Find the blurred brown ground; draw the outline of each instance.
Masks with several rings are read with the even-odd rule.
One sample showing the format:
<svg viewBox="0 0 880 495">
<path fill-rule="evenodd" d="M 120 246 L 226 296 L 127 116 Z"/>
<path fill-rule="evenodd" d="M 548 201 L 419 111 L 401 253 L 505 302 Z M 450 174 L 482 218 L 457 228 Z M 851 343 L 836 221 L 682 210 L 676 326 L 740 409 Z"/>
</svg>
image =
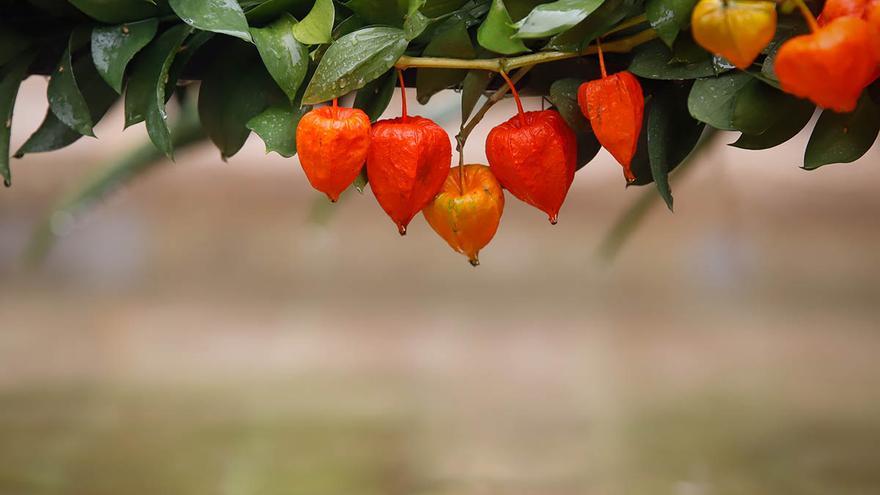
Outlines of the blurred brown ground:
<svg viewBox="0 0 880 495">
<path fill-rule="evenodd" d="M 210 145 L 188 151 L 81 217 L 60 221 L 61 240 L 43 267 L 28 271 L 20 260 L 32 229 L 57 198 L 89 172 L 146 138 L 142 125 L 123 132 L 118 108 L 96 129 L 101 141 L 85 138 L 66 150 L 13 161 L 14 187 L 0 193 L 0 494 L 58 493 L 531 494 L 871 494 L 880 492 L 880 193 L 880 152 L 876 147 L 858 162 L 809 172 L 797 169 L 807 136 L 766 152 L 748 152 L 719 145 L 707 152 L 688 175 L 674 181 L 675 214 L 658 204 L 612 264 L 597 259 L 596 250 L 605 233 L 643 189 L 624 190 L 620 169 L 605 153 L 578 174 L 557 226 L 508 195 L 502 227 L 474 270 L 417 218 L 403 240 L 367 191 L 330 208 L 320 208 L 296 161 L 265 155 L 256 136 L 226 165 Z M 45 81 L 32 77 L 20 95 L 13 127 L 13 149 L 38 125 L 45 111 Z M 468 143 L 469 161 L 481 161 L 484 132 L 514 111 L 511 105 L 498 105 Z M 458 104 L 451 93 L 418 110 L 454 130 Z"/>
</svg>

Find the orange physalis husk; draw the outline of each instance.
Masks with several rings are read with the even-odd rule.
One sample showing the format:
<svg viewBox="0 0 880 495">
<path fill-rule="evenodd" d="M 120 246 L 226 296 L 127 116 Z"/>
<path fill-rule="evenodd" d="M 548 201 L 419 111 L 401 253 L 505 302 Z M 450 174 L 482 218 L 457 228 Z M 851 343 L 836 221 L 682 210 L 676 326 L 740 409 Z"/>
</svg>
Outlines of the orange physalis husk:
<svg viewBox="0 0 880 495">
<path fill-rule="evenodd" d="M 821 107 L 840 112 L 850 112 L 854 110 L 862 91 L 872 81 L 877 65 L 877 61 L 870 47 L 872 42 L 872 30 L 864 19 L 853 17 L 839 17 L 809 34 L 794 37 L 786 41 L 777 52 L 774 67 L 783 90 L 797 96 L 809 99 Z"/>
<path fill-rule="evenodd" d="M 631 162 L 636 151 L 643 122 L 644 108 L 644 98 L 641 86 L 637 78 L 627 70 L 609 76 L 583 83 L 578 89 L 578 102 L 582 112 L 589 120 L 597 140 L 622 165 L 627 182 L 633 182 L 635 177 L 631 170 Z"/>
<path fill-rule="evenodd" d="M 817 19 L 819 25 L 823 26 L 835 19 L 841 17 L 863 17 L 869 4 L 868 0 L 827 0 L 820 14 Z"/>
<path fill-rule="evenodd" d="M 357 177 L 365 161 L 370 143 L 370 135 L 371 125 L 369 117 L 359 109 L 339 107 L 335 105 L 316 108 L 305 114 L 300 121 L 296 130 L 296 145 L 300 163 L 309 181 L 314 188 L 326 194 L 332 202 L 337 201 L 339 196 Z"/>
<path fill-rule="evenodd" d="M 472 266 L 479 265 L 478 252 L 492 240 L 498 228 L 504 207 L 504 196 L 500 185 L 488 166 L 475 164 L 451 168 L 440 193 L 422 211 L 428 223 L 454 250 L 467 256 Z"/>
<path fill-rule="evenodd" d="M 777 19 L 776 6 L 774 2 L 757 0 L 699 0 L 692 13 L 691 31 L 695 41 L 708 51 L 722 56 L 741 69 L 749 67 L 760 53 L 772 40 L 776 31 Z"/>
</svg>

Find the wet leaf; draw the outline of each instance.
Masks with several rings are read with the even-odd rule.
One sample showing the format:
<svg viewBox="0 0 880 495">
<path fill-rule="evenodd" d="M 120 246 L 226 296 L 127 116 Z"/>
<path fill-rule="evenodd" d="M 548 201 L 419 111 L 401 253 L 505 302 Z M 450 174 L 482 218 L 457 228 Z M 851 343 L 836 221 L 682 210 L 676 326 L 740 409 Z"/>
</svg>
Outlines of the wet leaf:
<svg viewBox="0 0 880 495">
<path fill-rule="evenodd" d="M 331 41 L 331 37 L 335 16 L 335 9 L 332 0 L 317 0 L 308 15 L 301 21 L 292 27 L 292 33 L 299 42 L 308 45 L 327 43 Z"/>
<path fill-rule="evenodd" d="M 181 20 L 195 28 L 233 36 L 251 42 L 247 21 L 240 5 L 236 0 L 169 0 L 170 6 Z"/>
<path fill-rule="evenodd" d="M 246 127 L 256 133 L 265 142 L 266 153 L 275 152 L 284 157 L 293 157 L 296 153 L 296 129 L 300 120 L 310 107 L 295 108 L 289 104 L 269 107 L 246 123 Z"/>
<path fill-rule="evenodd" d="M 513 22 L 503 0 L 493 0 L 491 7 L 485 19 L 478 29 L 477 36 L 479 44 L 486 49 L 502 54 L 511 55 L 527 51 L 528 49 L 519 38 L 513 38 L 517 30 L 512 26 Z"/>
<path fill-rule="evenodd" d="M 868 95 L 863 94 L 853 112 L 843 114 L 834 112 L 830 110 L 824 110 L 820 116 L 810 138 L 805 152 L 804 169 L 812 170 L 828 164 L 839 163 L 850 163 L 860 158 L 871 148 L 880 132 L 880 108 Z"/>
<path fill-rule="evenodd" d="M 132 58 L 154 38 L 158 25 L 158 20 L 154 18 L 138 22 L 113 26 L 102 26 L 94 28 L 91 35 L 91 51 L 94 65 L 102 77 L 117 93 L 121 93 L 125 69 Z"/>
<path fill-rule="evenodd" d="M 549 37 L 572 28 L 591 14 L 602 4 L 604 0 L 559 0 L 538 5 L 525 17 L 513 25 L 516 29 L 515 37 L 523 39 Z"/>
<path fill-rule="evenodd" d="M 575 26 L 553 37 L 546 47 L 564 51 L 580 51 L 599 36 L 624 19 L 634 13 L 641 4 L 636 0 L 606 0 L 591 14 Z"/>
<path fill-rule="evenodd" d="M 369 24 L 383 25 L 397 27 L 403 27 L 404 20 L 409 9 L 409 0 L 351 0 L 343 5 Z"/>
<path fill-rule="evenodd" d="M 362 88 L 358 90 L 353 106 L 362 110 L 366 113 L 372 122 L 377 121 L 387 108 L 393 95 L 397 78 L 395 69 L 391 69 L 383 75 L 367 84 Z"/>
<path fill-rule="evenodd" d="M 155 3 L 144 0 L 67 0 L 79 10 L 93 19 L 109 24 L 116 24 L 141 20 L 158 15 L 160 10 Z"/>
<path fill-rule="evenodd" d="M 252 28 L 251 32 L 259 53 L 268 71 L 279 86 L 287 95 L 290 101 L 295 100 L 299 89 L 307 73 L 309 60 L 307 48 L 295 38 L 293 28 L 297 25 L 295 19 L 289 14 L 285 14 L 273 23 L 263 28 Z"/>
<path fill-rule="evenodd" d="M 330 100 L 361 88 L 391 68 L 404 52 L 408 43 L 401 29 L 386 27 L 370 27 L 348 34 L 332 44 L 322 58 L 316 71 L 307 88 L 302 103 L 311 105 Z"/>
<path fill-rule="evenodd" d="M 404 21 L 403 27 L 405 34 L 407 40 L 412 40 L 422 34 L 432 21 L 419 10 L 425 5 L 425 0 L 409 0 L 409 5 L 407 14 Z"/>
<path fill-rule="evenodd" d="M 270 22 L 276 19 L 283 13 L 290 13 L 297 17 L 308 13 L 313 4 L 312 0 L 268 0 L 246 10 L 245 17 L 252 25 Z"/>
<path fill-rule="evenodd" d="M 662 41 L 657 40 L 645 44 L 638 48 L 628 70 L 641 78 L 667 80 L 687 80 L 715 76 L 716 70 L 710 57 L 698 62 L 686 64 L 672 63 L 672 54 Z"/>
<path fill-rule="evenodd" d="M 737 96 L 743 88 L 754 80 L 748 74 L 741 72 L 733 72 L 716 78 L 708 78 L 695 81 L 688 99 L 688 107 L 693 117 L 717 129 L 726 130 L 735 130 L 733 121 Z"/>
<path fill-rule="evenodd" d="M 12 119 L 17 95 L 21 83 L 25 77 L 29 66 L 34 57 L 31 52 L 20 55 L 4 66 L 0 68 L 0 174 L 3 178 L 4 183 L 8 188 L 11 184 L 11 173 L 9 163 L 10 156 L 9 151 Z"/>
<path fill-rule="evenodd" d="M 87 31 L 83 29 L 75 29 L 71 34 L 66 48 L 59 62 L 50 79 L 47 91 L 47 97 L 51 110 L 60 121 L 81 134 L 94 137 L 93 130 L 93 123 L 88 106 L 78 86 L 72 63 L 72 52 L 79 46 L 85 43 L 88 35 Z"/>
<path fill-rule="evenodd" d="M 810 121 L 815 111 L 815 106 L 806 100 L 803 103 L 795 106 L 786 113 L 775 113 L 773 109 L 767 109 L 767 113 L 771 113 L 778 117 L 762 134 L 742 134 L 737 141 L 730 145 L 741 149 L 760 150 L 771 148 L 787 142 L 801 131 Z"/>
<path fill-rule="evenodd" d="M 671 47 L 679 32 L 689 24 L 690 20 L 690 15 L 697 0 L 647 0 L 645 7 L 648 20 L 650 24 L 655 30 L 662 41 Z"/>
<path fill-rule="evenodd" d="M 809 101 L 794 97 L 775 88 L 759 80 L 755 79 L 744 86 L 737 96 L 732 119 L 732 127 L 746 134 L 759 136 L 775 126 L 788 127 L 792 120 L 797 121 L 796 116 L 812 115 L 814 107 Z"/>
</svg>

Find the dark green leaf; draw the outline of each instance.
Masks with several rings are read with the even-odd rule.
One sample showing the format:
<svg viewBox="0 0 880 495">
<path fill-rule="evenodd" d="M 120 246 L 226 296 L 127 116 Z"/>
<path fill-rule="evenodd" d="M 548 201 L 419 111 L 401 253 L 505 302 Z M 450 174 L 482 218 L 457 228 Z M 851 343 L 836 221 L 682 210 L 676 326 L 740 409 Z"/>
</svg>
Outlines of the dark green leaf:
<svg viewBox="0 0 880 495">
<path fill-rule="evenodd" d="M 733 120 L 737 97 L 743 88 L 754 80 L 749 75 L 743 72 L 734 72 L 715 78 L 709 78 L 696 81 L 691 90 L 688 100 L 688 105 L 691 115 L 698 120 L 704 122 L 717 129 L 726 130 L 735 130 Z"/>
<path fill-rule="evenodd" d="M 266 145 L 266 153 L 275 152 L 284 157 L 291 157 L 296 154 L 296 129 L 300 119 L 311 107 L 294 108 L 289 104 L 268 107 L 263 112 L 247 121 L 246 127 L 259 135 Z"/>
<path fill-rule="evenodd" d="M 86 39 L 87 32 L 77 28 L 71 33 L 68 44 L 58 65 L 52 75 L 48 85 L 47 96 L 51 110 L 61 122 L 83 135 L 93 136 L 93 123 L 88 106 L 78 86 L 72 63 L 72 51 Z"/>
<path fill-rule="evenodd" d="M 307 88 L 303 100 L 303 104 L 315 104 L 341 96 L 362 87 L 392 67 L 404 52 L 408 43 L 402 30 L 388 27 L 371 27 L 350 33 L 331 45 L 321 60 L 318 67 Z"/>
<path fill-rule="evenodd" d="M 490 82 L 494 75 L 493 73 L 487 71 L 475 70 L 469 70 L 462 83 L 461 110 L 462 115 L 461 118 L 462 123 L 466 122 L 469 118 L 479 99 L 487 89 Z"/>
<path fill-rule="evenodd" d="M 556 109 L 576 135 L 578 146 L 577 170 L 581 168 L 594 158 L 601 148 L 600 144 L 594 134 L 591 125 L 582 113 L 578 104 L 577 95 L 578 89 L 583 81 L 576 79 L 567 78 L 556 81 L 551 86 L 549 92 L 549 99 Z"/>
<path fill-rule="evenodd" d="M 312 0 L 268 0 L 247 10 L 245 15 L 248 21 L 252 24 L 260 24 L 272 21 L 280 15 L 284 13 L 290 13 L 297 17 L 301 15 L 305 15 L 313 5 Z"/>
<path fill-rule="evenodd" d="M 12 62 L 0 68 L 0 174 L 8 188 L 11 184 L 11 173 L 9 163 L 9 152 L 12 118 L 17 94 L 22 81 L 25 77 L 29 66 L 34 57 L 30 52 L 17 56 Z"/>
<path fill-rule="evenodd" d="M 91 49 L 94 65 L 102 77 L 117 93 L 121 93 L 124 73 L 127 65 L 137 52 L 143 48 L 152 40 L 156 33 L 158 25 L 158 20 L 154 18 L 138 22 L 115 26 L 95 27 L 92 32 L 91 39 Z"/>
<path fill-rule="evenodd" d="M 431 41 L 424 49 L 422 56 L 445 57 L 461 59 L 472 59 L 476 57 L 476 53 L 471 42 L 471 39 L 464 24 L 456 22 L 436 31 Z M 422 104 L 426 104 L 432 95 L 441 90 L 458 85 L 465 77 L 468 71 L 459 69 L 418 69 L 416 81 L 417 99 Z"/>
<path fill-rule="evenodd" d="M 432 21 L 419 10 L 425 5 L 425 0 L 409 0 L 409 5 L 407 14 L 404 21 L 403 27 L 405 34 L 407 40 L 413 40 L 423 33 Z"/>
<path fill-rule="evenodd" d="M 349 9 L 369 24 L 383 25 L 397 27 L 402 27 L 406 15 L 409 9 L 409 0 L 351 0 L 344 4 Z"/>
<path fill-rule="evenodd" d="M 166 63 L 174 59 L 177 52 L 183 42 L 192 30 L 188 26 L 176 25 L 166 31 L 148 45 L 134 62 L 126 89 L 125 100 L 125 128 L 145 120 L 148 108 L 154 104 L 157 86 L 162 84 L 164 93 L 164 81 L 169 69 L 165 67 Z M 162 102 L 163 106 L 165 101 L 163 96 Z"/>
<path fill-rule="evenodd" d="M 814 107 L 810 102 L 794 97 L 756 79 L 746 84 L 737 95 L 732 120 L 732 127 L 746 134 L 753 135 L 761 135 L 776 126 L 788 127 L 794 117 L 801 115 L 812 115 Z"/>
<path fill-rule="evenodd" d="M 547 48 L 565 51 L 580 51 L 591 42 L 637 10 L 636 6 L 640 4 L 639 0 L 605 0 L 592 14 L 572 28 L 553 37 L 548 44 Z"/>
<path fill-rule="evenodd" d="M 815 110 L 814 105 L 806 101 L 794 107 L 786 113 L 778 113 L 774 122 L 766 131 L 761 134 L 754 135 L 742 134 L 737 141 L 730 145 L 742 149 L 761 150 L 775 147 L 789 140 L 799 133 L 809 122 Z M 775 114 L 774 109 L 768 109 L 768 113 Z"/>
<path fill-rule="evenodd" d="M 393 95 L 397 78 L 395 69 L 391 69 L 384 75 L 370 82 L 362 88 L 358 90 L 353 106 L 362 110 L 367 114 L 372 122 L 377 121 L 385 111 L 389 104 Z"/>
<path fill-rule="evenodd" d="M 512 26 L 513 22 L 503 0 L 493 0 L 491 7 L 485 19 L 478 29 L 477 37 L 480 45 L 488 50 L 507 55 L 511 55 L 527 51 L 528 49 L 521 40 L 513 37 L 516 33 L 516 29 Z"/>
<path fill-rule="evenodd" d="M 291 101 L 295 99 L 298 91 L 306 75 L 309 61 L 307 48 L 296 39 L 292 29 L 296 25 L 296 20 L 289 14 L 284 14 L 275 22 L 263 28 L 252 28 L 251 32 L 260 55 L 269 72 Z"/>
<path fill-rule="evenodd" d="M 562 32 L 573 27 L 591 14 L 602 4 L 604 0 L 557 0 L 553 2 L 541 4 L 535 7 L 529 14 L 514 25 L 516 32 L 515 36 L 520 39 L 549 37 Z"/>
<path fill-rule="evenodd" d="M 304 44 L 309 45 L 327 43 L 331 41 L 331 34 L 335 18 L 335 9 L 332 0 L 316 0 L 315 4 L 307 16 L 300 22 L 294 25 L 292 29 L 293 34 L 298 41 Z"/>
<path fill-rule="evenodd" d="M 259 59 L 252 56 L 250 47 L 240 42 L 235 42 L 223 50 L 228 57 L 215 60 L 202 81 L 198 105 L 200 119 L 207 134 L 219 149 L 224 160 L 232 156 L 242 147 L 251 131 L 247 125 L 250 120 L 258 115 L 270 105 L 277 105 L 287 100 L 282 91 L 277 87 Z"/>
<path fill-rule="evenodd" d="M 159 13 L 159 9 L 154 3 L 143 0 L 69 0 L 69 2 L 82 12 L 94 19 L 107 24 L 116 24 L 120 23 L 140 20 L 155 16 Z"/>
<path fill-rule="evenodd" d="M 806 148 L 804 168 L 810 170 L 818 168 L 824 165 L 836 163 L 850 163 L 862 157 L 874 143 L 880 131 L 880 108 L 867 94 L 863 94 L 856 109 L 850 113 L 842 114 L 827 110 L 823 111 L 817 122 Z"/>
<path fill-rule="evenodd" d="M 169 0 L 169 4 L 176 14 L 186 23 L 198 29 L 229 35 L 251 42 L 247 21 L 240 5 L 236 0 Z"/>
<path fill-rule="evenodd" d="M 697 0 L 647 0 L 646 5 L 646 15 L 652 27 L 656 30 L 658 35 L 667 45 L 672 46 L 680 30 L 686 27 L 690 21 L 690 15 Z"/>
<path fill-rule="evenodd" d="M 354 181 L 352 185 L 357 191 L 359 193 L 363 194 L 364 191 L 369 181 L 366 169 L 366 167 L 363 167 Z"/>
<path fill-rule="evenodd" d="M 171 66 L 166 77 L 165 92 L 165 103 L 169 100 L 177 87 L 178 79 L 183 75 L 184 71 L 192 58 L 202 46 L 213 38 L 215 34 L 211 32 L 198 30 L 191 34 L 182 44 L 175 55 Z"/>
<path fill-rule="evenodd" d="M 697 144 L 704 128 L 704 124 L 693 119 L 689 113 L 687 103 L 689 89 L 685 86 L 669 85 L 654 95 L 648 116 L 647 131 L 647 143 L 649 160 L 652 176 L 660 194 L 669 209 L 673 210 L 673 199 L 668 177 L 669 172 L 675 168 L 687 157 Z"/>
<path fill-rule="evenodd" d="M 29 37 L 4 25 L 0 31 L 0 67 L 1 67 L 31 46 L 33 42 Z"/>
<path fill-rule="evenodd" d="M 649 79 L 674 80 L 684 80 L 715 76 L 716 70 L 710 58 L 697 63 L 687 64 L 680 64 L 670 63 L 672 55 L 668 48 L 659 39 L 645 44 L 638 48 L 629 69 L 633 73 L 638 76 Z"/>
</svg>

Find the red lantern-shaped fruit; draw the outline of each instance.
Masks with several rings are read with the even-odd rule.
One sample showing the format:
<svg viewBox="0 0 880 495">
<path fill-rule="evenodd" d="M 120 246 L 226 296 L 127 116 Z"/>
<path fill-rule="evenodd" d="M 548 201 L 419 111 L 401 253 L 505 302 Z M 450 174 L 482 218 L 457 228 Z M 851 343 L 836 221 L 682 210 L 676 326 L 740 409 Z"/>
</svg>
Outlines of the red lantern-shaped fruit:
<svg viewBox="0 0 880 495">
<path fill-rule="evenodd" d="M 309 181 L 314 188 L 326 194 L 333 202 L 337 201 L 339 196 L 357 177 L 365 161 L 369 147 L 371 126 L 369 117 L 362 111 L 358 109 L 338 107 L 335 98 L 332 106 L 319 107 L 306 113 L 299 122 L 296 132 L 297 151 L 301 165 Z"/>
<path fill-rule="evenodd" d="M 575 134 L 555 110 L 524 112 L 518 95 L 511 81 L 502 73 L 512 90 L 518 109 L 518 114 L 492 129 L 486 138 L 486 155 L 492 171 L 500 183 L 519 199 L 547 213 L 552 224 L 557 222 L 558 214 L 573 181 L 577 158 L 577 146 Z"/>
<path fill-rule="evenodd" d="M 405 92 L 401 75 L 401 86 L 403 113 L 402 117 L 377 122 L 372 128 L 371 143 L 367 157 L 367 173 L 371 189 L 380 205 L 396 224 L 401 235 L 405 235 L 407 226 L 413 217 L 432 200 L 442 187 L 451 165 L 451 146 L 449 138 L 445 130 L 429 119 L 418 116 L 407 116 Z"/>
</svg>

